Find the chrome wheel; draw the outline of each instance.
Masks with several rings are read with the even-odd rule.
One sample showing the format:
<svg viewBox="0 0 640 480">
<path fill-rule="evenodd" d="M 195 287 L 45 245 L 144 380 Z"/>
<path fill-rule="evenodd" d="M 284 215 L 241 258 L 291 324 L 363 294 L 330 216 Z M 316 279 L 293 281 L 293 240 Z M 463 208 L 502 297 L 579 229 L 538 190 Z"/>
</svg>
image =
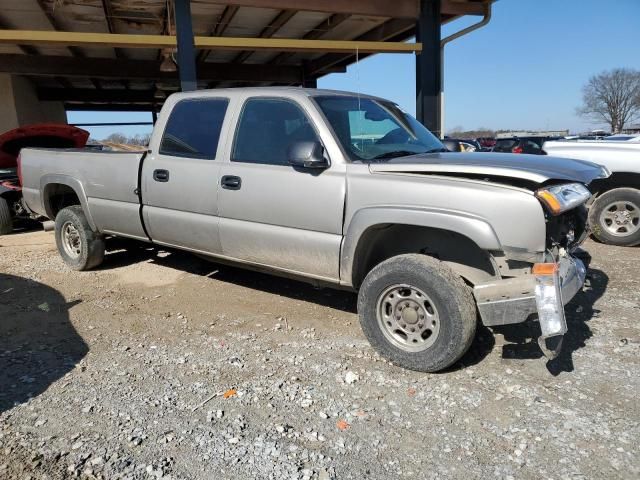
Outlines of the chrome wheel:
<svg viewBox="0 0 640 480">
<path fill-rule="evenodd" d="M 600 225 L 610 234 L 616 236 L 628 236 L 633 234 L 640 229 L 640 207 L 633 203 L 628 201 L 617 201 L 611 203 L 604 208 L 600 215 Z"/>
<path fill-rule="evenodd" d="M 70 257 L 75 259 L 81 256 L 81 239 L 79 231 L 72 222 L 67 222 L 63 224 L 61 232 L 62 244 L 65 253 Z"/>
<path fill-rule="evenodd" d="M 429 296 L 419 289 L 408 285 L 395 285 L 386 289 L 379 297 L 376 308 L 378 324 L 385 337 L 395 346 L 408 352 L 417 352 L 425 350 L 433 345 L 438 336 L 440 328 L 440 321 L 438 312 Z"/>
</svg>

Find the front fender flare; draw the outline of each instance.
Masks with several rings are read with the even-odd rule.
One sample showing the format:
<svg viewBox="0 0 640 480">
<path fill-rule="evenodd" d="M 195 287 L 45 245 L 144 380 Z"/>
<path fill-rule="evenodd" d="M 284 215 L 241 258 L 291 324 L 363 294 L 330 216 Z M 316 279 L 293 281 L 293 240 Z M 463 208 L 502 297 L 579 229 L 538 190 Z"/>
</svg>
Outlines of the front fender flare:
<svg viewBox="0 0 640 480">
<path fill-rule="evenodd" d="M 348 286 L 353 286 L 353 274 L 355 257 L 360 239 L 366 230 L 374 226 L 388 224 L 422 226 L 455 232 L 465 236 L 471 240 L 483 250 L 503 250 L 500 242 L 492 226 L 482 217 L 464 212 L 416 207 L 402 207 L 386 206 L 384 207 L 369 207 L 361 209 L 354 214 L 345 233 L 341 250 L 340 265 L 340 274 L 341 284 Z"/>
<path fill-rule="evenodd" d="M 90 211 L 86 194 L 82 183 L 78 180 L 67 175 L 57 174 L 47 174 L 42 177 L 40 181 L 40 190 L 42 197 L 42 206 L 48 218 L 52 220 L 55 220 L 50 202 L 47 193 L 47 186 L 54 184 L 59 184 L 68 186 L 74 191 L 79 199 L 85 215 L 90 226 L 94 233 L 98 231 Z"/>
</svg>

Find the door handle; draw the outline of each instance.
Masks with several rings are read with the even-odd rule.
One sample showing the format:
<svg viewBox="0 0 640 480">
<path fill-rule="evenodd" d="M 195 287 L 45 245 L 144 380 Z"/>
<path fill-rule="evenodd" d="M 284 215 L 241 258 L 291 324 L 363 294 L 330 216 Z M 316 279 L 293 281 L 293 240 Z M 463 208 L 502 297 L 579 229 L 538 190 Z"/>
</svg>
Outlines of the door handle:
<svg viewBox="0 0 640 480">
<path fill-rule="evenodd" d="M 221 178 L 221 186 L 226 189 L 233 190 L 239 190 L 241 187 L 241 178 L 237 176 L 230 175 L 226 175 Z"/>
<path fill-rule="evenodd" d="M 153 179 L 158 182 L 168 182 L 169 180 L 169 170 L 158 169 L 153 171 Z"/>
</svg>

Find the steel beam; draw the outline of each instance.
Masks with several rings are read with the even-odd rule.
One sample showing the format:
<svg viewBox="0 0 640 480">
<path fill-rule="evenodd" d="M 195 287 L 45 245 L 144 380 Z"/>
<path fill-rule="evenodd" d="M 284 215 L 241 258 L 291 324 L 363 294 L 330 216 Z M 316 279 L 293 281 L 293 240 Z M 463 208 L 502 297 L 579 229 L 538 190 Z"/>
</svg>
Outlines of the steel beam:
<svg viewBox="0 0 640 480">
<path fill-rule="evenodd" d="M 315 40 L 326 34 L 351 17 L 347 14 L 333 14 L 304 35 L 303 39 L 310 40 Z M 275 56 L 269 63 L 276 64 L 281 64 L 296 53 L 293 52 L 284 52 Z"/>
<path fill-rule="evenodd" d="M 291 10 L 314 11 L 328 13 L 342 13 L 346 14 L 396 18 L 406 18 L 417 19 L 419 12 L 419 0 L 321 0 L 210 0 L 209 3 L 247 7 L 264 8 L 284 10 Z"/>
<path fill-rule="evenodd" d="M 397 44 L 406 45 L 414 45 L 419 48 L 414 49 L 418 53 L 421 49 L 421 45 L 418 43 L 413 44 L 395 41 L 386 41 L 399 35 L 404 36 L 404 32 L 408 32 L 415 28 L 415 22 L 410 20 L 400 19 L 392 19 L 370 30 L 359 37 L 353 43 L 369 43 L 387 45 L 393 45 Z M 356 55 L 356 50 L 359 55 L 370 53 L 384 53 L 380 51 L 376 52 L 353 48 L 345 53 L 337 54 L 327 54 L 309 63 L 308 75 L 315 76 L 325 74 L 326 70 L 336 65 L 354 60 Z"/>
<path fill-rule="evenodd" d="M 178 67 L 182 91 L 192 91 L 197 89 L 196 62 L 194 39 L 191 14 L 190 0 L 175 0 L 174 4 L 175 18 L 176 18 Z"/>
<path fill-rule="evenodd" d="M 196 49 L 247 50 L 266 50 L 310 52 L 339 52 L 352 54 L 357 50 L 362 53 L 411 53 L 420 51 L 422 45 L 415 43 L 353 40 L 349 41 L 335 40 L 317 40 L 266 38 L 228 37 L 206 37 L 196 36 L 194 40 Z M 142 35 L 89 33 L 50 31 L 0 30 L 0 44 L 47 45 L 64 45 L 139 48 L 177 48 L 176 36 L 160 35 Z"/>
<path fill-rule="evenodd" d="M 168 80 L 177 79 L 177 72 L 160 72 L 160 60 L 144 60 L 101 58 L 78 58 L 67 56 L 51 56 L 12 54 L 0 54 L 0 72 L 18 74 L 38 76 L 81 77 L 91 77 L 111 79 L 152 80 Z M 199 70 L 199 78 L 204 81 L 227 81 L 250 82 L 267 81 L 281 83 L 301 83 L 303 78 L 302 67 L 252 64 L 241 64 L 213 63 L 205 62 Z M 335 69 L 334 72 L 346 71 L 344 69 Z"/>
<path fill-rule="evenodd" d="M 416 113 L 417 119 L 437 136 L 442 137 L 441 126 L 441 96 L 442 92 L 441 77 L 442 61 L 440 53 L 441 27 L 441 0 L 421 0 L 421 10 L 416 29 L 416 41 L 421 43 L 423 47 L 422 51 L 416 57 Z"/>
<path fill-rule="evenodd" d="M 146 103 L 153 104 L 159 100 L 155 97 L 155 90 L 141 90 L 107 89 L 99 90 L 88 88 L 37 88 L 36 92 L 39 100 L 44 101 L 56 101 L 84 103 Z"/>
<path fill-rule="evenodd" d="M 270 22 L 270 24 L 263 29 L 258 36 L 260 38 L 270 38 L 288 22 L 298 11 L 293 10 L 283 10 Z M 243 51 L 233 59 L 232 63 L 241 63 L 247 60 L 252 55 L 253 51 Z"/>
<path fill-rule="evenodd" d="M 222 36 L 230 24 L 240 7 L 232 6 L 227 6 L 223 11 L 218 20 L 215 26 L 212 30 L 210 36 L 215 37 Z M 198 63 L 205 62 L 207 57 L 211 50 L 200 50 L 198 57 Z"/>
</svg>

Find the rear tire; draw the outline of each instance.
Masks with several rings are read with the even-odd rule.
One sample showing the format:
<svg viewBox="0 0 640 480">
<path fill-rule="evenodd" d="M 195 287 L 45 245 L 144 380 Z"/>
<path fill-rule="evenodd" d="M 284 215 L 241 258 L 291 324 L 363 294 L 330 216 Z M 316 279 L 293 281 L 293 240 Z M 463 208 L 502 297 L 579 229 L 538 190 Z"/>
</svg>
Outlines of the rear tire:
<svg viewBox="0 0 640 480">
<path fill-rule="evenodd" d="M 81 206 L 77 205 L 63 208 L 57 215 L 55 221 L 55 237 L 58 250 L 62 258 L 69 267 L 79 271 L 88 270 L 101 264 L 104 258 L 105 248 L 105 243 L 102 236 L 92 231 Z"/>
<path fill-rule="evenodd" d="M 620 246 L 632 246 L 640 244 L 640 190 L 632 188 L 617 188 L 606 192 L 597 197 L 589 212 L 589 222 L 594 237 L 602 243 Z"/>
<path fill-rule="evenodd" d="M 364 334 L 377 352 L 397 365 L 408 369 L 425 372 L 434 372 L 442 370 L 456 363 L 468 349 L 474 339 L 477 319 L 475 302 L 471 290 L 458 275 L 440 261 L 421 254 L 407 254 L 390 258 L 373 268 L 365 278 L 358 295 L 358 310 Z"/>
<path fill-rule="evenodd" d="M 0 197 L 0 235 L 7 235 L 13 231 L 13 219 L 9 205 L 5 198 Z"/>
</svg>

